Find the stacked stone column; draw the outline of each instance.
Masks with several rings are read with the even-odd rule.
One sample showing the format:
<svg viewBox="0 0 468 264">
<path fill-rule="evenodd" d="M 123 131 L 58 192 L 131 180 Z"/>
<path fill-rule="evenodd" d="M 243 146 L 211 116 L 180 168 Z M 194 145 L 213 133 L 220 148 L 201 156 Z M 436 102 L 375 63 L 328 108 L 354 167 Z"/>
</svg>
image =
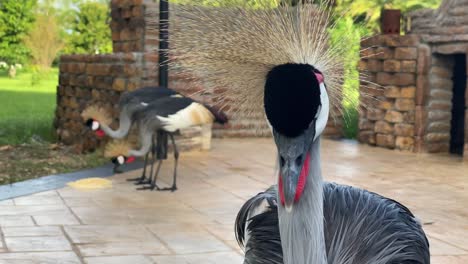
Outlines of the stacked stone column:
<svg viewBox="0 0 468 264">
<path fill-rule="evenodd" d="M 363 41 L 361 45 L 363 50 L 360 71 L 367 73 L 370 83 L 361 83 L 361 106 L 362 110 L 359 127 L 360 131 L 359 138 L 361 142 L 388 148 L 396 148 L 402 150 L 413 150 L 415 145 L 415 123 L 416 101 L 416 87 L 419 81 L 416 74 L 419 70 L 418 64 L 419 40 L 418 36 L 377 36 Z M 374 99 L 366 98 L 366 94 L 374 97 Z"/>
</svg>

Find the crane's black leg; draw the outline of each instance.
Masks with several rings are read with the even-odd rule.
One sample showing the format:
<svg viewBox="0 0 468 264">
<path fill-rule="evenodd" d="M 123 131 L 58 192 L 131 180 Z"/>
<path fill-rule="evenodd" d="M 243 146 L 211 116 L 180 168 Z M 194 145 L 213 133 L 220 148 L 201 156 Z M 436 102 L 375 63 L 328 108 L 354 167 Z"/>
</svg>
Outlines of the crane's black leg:
<svg viewBox="0 0 468 264">
<path fill-rule="evenodd" d="M 163 160 L 158 160 L 158 165 L 153 178 L 151 179 L 150 177 L 150 185 L 148 186 L 144 186 L 140 188 L 136 189 L 139 190 L 154 190 L 155 188 L 159 190 L 159 188 L 156 183 L 157 179 L 157 177 L 159 173 Z M 152 174 L 152 171 L 151 172 Z"/>
<path fill-rule="evenodd" d="M 158 190 L 163 191 L 169 191 L 173 192 L 177 190 L 177 184 L 176 186 L 177 176 L 177 170 L 179 154 L 175 141 L 174 136 L 171 132 L 169 135 L 171 139 L 173 145 L 174 157 L 175 161 L 173 177 L 173 182 L 172 187 L 168 188 L 164 188 L 160 189 L 158 187 Z"/>
<path fill-rule="evenodd" d="M 149 153 L 148 152 L 145 156 L 143 171 L 141 176 L 140 177 L 127 179 L 127 181 L 135 181 L 139 182 L 144 180 L 145 178 L 146 180 L 146 172 L 148 160 Z"/>
<path fill-rule="evenodd" d="M 145 172 L 144 173 L 140 179 L 135 183 L 135 185 L 150 184 L 151 182 L 151 178 L 153 174 L 155 160 L 156 158 L 155 154 L 156 150 L 156 145 L 154 136 L 153 135 L 152 140 L 151 152 L 152 156 L 151 162 L 150 173 L 148 179 L 146 179 Z M 146 166 L 146 162 L 145 165 Z M 144 168 L 146 169 L 146 167 Z M 147 154 L 148 156 L 148 153 Z"/>
</svg>

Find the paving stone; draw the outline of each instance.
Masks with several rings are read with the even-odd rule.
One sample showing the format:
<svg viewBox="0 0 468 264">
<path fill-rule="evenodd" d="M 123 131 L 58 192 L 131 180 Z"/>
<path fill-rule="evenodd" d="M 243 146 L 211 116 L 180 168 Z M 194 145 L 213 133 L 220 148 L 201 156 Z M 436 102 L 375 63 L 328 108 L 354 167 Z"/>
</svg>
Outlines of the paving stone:
<svg viewBox="0 0 468 264">
<path fill-rule="evenodd" d="M 64 213 L 44 214 L 33 214 L 34 219 L 38 225 L 76 225 L 80 224 L 76 217 L 72 214 L 67 212 L 62 212 Z"/>
<path fill-rule="evenodd" d="M 63 200 L 55 193 L 51 194 L 41 195 L 40 196 L 36 195 L 22 197 L 14 199 L 15 204 L 18 205 L 46 205 L 63 204 Z"/>
<path fill-rule="evenodd" d="M 225 251 L 230 250 L 226 245 L 201 227 L 196 225 L 184 225 L 184 226 L 165 224 L 149 225 L 149 229 L 176 253 L 180 254 L 203 253 L 217 251 Z"/>
<path fill-rule="evenodd" d="M 13 252 L 18 252 L 47 251 L 64 251 L 71 250 L 71 246 L 66 238 L 62 236 L 49 237 L 39 237 L 36 236 L 32 237 L 5 237 L 6 244 L 9 250 Z"/>
<path fill-rule="evenodd" d="M 87 257 L 100 256 L 115 256 L 120 255 L 124 252 L 129 255 L 148 255 L 153 254 L 166 255 L 171 253 L 162 243 L 155 241 L 151 241 L 149 242 L 119 242 L 101 243 L 97 243 L 78 245 L 77 246 L 83 256 Z"/>
<path fill-rule="evenodd" d="M 67 209 L 68 208 L 64 205 L 42 205 L 44 206 L 36 205 L 22 205 L 16 206 L 10 205 L 6 205 L 4 206 L 0 206 L 0 216 L 3 215 L 31 215 L 37 213 L 45 214 L 60 213 Z"/>
<path fill-rule="evenodd" d="M 10 253 L 0 254 L 0 263 L 3 264 L 79 264 L 81 263 L 75 253 L 71 252 L 38 252 L 36 253 Z"/>
<path fill-rule="evenodd" d="M 222 252 L 218 253 L 196 254 L 177 256 L 171 255 L 173 256 L 154 256 L 153 259 L 157 264 L 197 264 L 201 263 L 206 264 L 232 263 L 242 263 L 243 259 L 238 253 L 234 252 Z"/>
<path fill-rule="evenodd" d="M 10 216 L 0 216 L 0 225 L 1 227 L 18 226 L 33 226 L 34 224 L 31 217 L 29 216 L 25 216 L 21 215 L 17 216 L 13 215 L 8 215 Z"/>
<path fill-rule="evenodd" d="M 2 227 L 2 230 L 5 237 L 16 237 L 29 236 L 27 237 L 38 236 L 42 237 L 45 236 L 59 236 L 63 235 L 63 233 L 59 227 L 55 226 L 42 226 L 40 227 L 36 226 L 33 226 L 29 227 Z"/>
<path fill-rule="evenodd" d="M 99 257 L 91 257 L 85 258 L 85 263 L 88 264 L 128 264 L 154 264 L 154 262 L 148 257 L 141 255 L 134 255 L 130 256 L 121 256 Z"/>
<path fill-rule="evenodd" d="M 141 226 L 131 226 L 125 225 L 113 226 L 95 225 L 91 226 L 85 225 L 87 226 L 75 226 L 65 227 L 65 231 L 69 236 L 73 242 L 78 244 L 91 243 L 119 242 L 142 242 L 152 240 L 156 240 L 154 237 L 148 230 Z"/>
</svg>

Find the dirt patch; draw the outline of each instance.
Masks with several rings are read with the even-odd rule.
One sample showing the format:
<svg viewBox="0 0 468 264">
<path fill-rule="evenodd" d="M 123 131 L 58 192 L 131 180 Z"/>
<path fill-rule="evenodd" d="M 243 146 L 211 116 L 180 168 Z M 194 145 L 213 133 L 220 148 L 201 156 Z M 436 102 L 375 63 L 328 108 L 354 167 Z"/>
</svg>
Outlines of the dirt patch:
<svg viewBox="0 0 468 264">
<path fill-rule="evenodd" d="M 72 148 L 55 144 L 24 144 L 16 146 L 0 146 L 0 184 L 7 184 L 48 175 L 71 172 L 83 169 L 97 167 L 109 161 L 103 157 L 101 151 L 88 154 L 75 154 Z"/>
</svg>

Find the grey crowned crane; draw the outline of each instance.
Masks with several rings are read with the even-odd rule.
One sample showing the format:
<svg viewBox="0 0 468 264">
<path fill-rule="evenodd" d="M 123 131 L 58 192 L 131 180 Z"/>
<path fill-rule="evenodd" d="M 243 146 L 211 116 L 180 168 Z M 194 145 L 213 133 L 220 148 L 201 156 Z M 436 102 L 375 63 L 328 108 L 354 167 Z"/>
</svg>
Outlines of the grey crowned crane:
<svg viewBox="0 0 468 264">
<path fill-rule="evenodd" d="M 353 264 L 430 264 L 429 244 L 420 224 L 408 208 L 395 201 L 361 189 L 322 181 L 320 159 L 320 136 L 324 130 L 328 115 L 329 102 L 322 75 L 310 65 L 302 64 L 284 64 L 273 68 L 266 78 L 264 103 L 266 115 L 272 127 L 279 158 L 278 185 L 250 199 L 241 209 L 236 220 L 237 240 L 246 250 L 245 263 L 275 263 L 298 264 L 314 263 Z"/>
<path fill-rule="evenodd" d="M 215 122 L 223 124 L 227 122 L 227 117 L 223 112 L 212 107 L 197 102 L 189 98 L 177 96 L 173 97 L 162 98 L 149 104 L 146 108 L 136 112 L 133 119 L 138 124 L 139 132 L 140 149 L 133 149 L 131 145 L 125 142 L 120 143 L 109 144 L 105 151 L 107 157 L 111 157 L 114 163 L 123 164 L 137 157 L 146 155 L 149 151 L 156 133 L 167 133 L 171 140 L 173 146 L 175 162 L 172 187 L 166 188 L 160 188 L 157 184 L 157 176 L 162 163 L 160 159 L 154 176 L 150 175 L 149 181 L 141 182 L 151 184 L 141 189 L 151 189 L 176 191 L 177 187 L 176 181 L 177 179 L 177 168 L 179 155 L 174 138 L 174 133 L 182 129 L 193 126 L 208 124 Z M 162 151 L 167 152 L 167 150 Z"/>
<path fill-rule="evenodd" d="M 135 112 L 146 108 L 150 103 L 166 97 L 175 96 L 182 96 L 171 89 L 163 87 L 155 87 L 151 86 L 141 88 L 134 91 L 122 93 L 119 102 L 120 115 L 119 113 L 119 127 L 115 130 L 110 127 L 112 120 L 109 113 L 108 113 L 102 108 L 91 106 L 87 107 L 81 114 L 86 126 L 96 134 L 96 136 L 101 137 L 108 136 L 115 139 L 121 139 L 127 136 L 133 122 Z M 134 179 L 128 179 L 131 181 L 140 181 L 146 179 L 146 166 L 148 162 L 148 153 L 145 157 L 144 167 L 142 176 Z M 153 161 L 156 150 L 156 143 L 153 139 L 151 150 L 153 157 Z M 151 171 L 153 168 L 153 162 L 151 165 Z M 113 169 L 117 172 L 117 166 Z"/>
<path fill-rule="evenodd" d="M 110 127 L 109 118 L 108 119 L 109 114 L 93 107 L 89 107 L 83 111 L 82 116 L 88 128 L 95 132 L 96 135 L 100 137 L 106 135 L 115 139 L 122 139 L 127 135 L 133 122 L 132 121 L 134 113 L 147 107 L 150 103 L 169 96 L 180 96 L 178 93 L 171 89 L 163 87 L 144 87 L 131 92 L 127 92 L 122 94 L 119 101 L 119 107 L 120 111 L 119 118 L 119 127 L 115 130 Z"/>
<path fill-rule="evenodd" d="M 430 264 L 429 244 L 420 224 L 409 210 L 400 203 L 368 191 L 348 186 L 324 182 L 321 174 L 320 139 L 329 117 L 329 111 L 340 106 L 343 100 L 353 100 L 342 90 L 344 75 L 342 68 L 349 48 L 347 36 L 343 35 L 330 42 L 328 35 L 331 15 L 325 5 L 321 6 L 299 3 L 294 7 L 271 6 L 271 2 L 265 7 L 256 1 L 254 7 L 248 3 L 241 7 L 207 9 L 199 6 L 183 5 L 177 7 L 175 28 L 172 35 L 172 51 L 177 60 L 176 65 L 188 71 L 197 73 L 208 85 L 226 87 L 224 96 L 237 103 L 238 108 L 265 112 L 277 147 L 278 163 L 277 184 L 249 200 L 241 209 L 235 223 L 238 240 L 245 250 L 245 264 L 411 264 Z"/>
</svg>

